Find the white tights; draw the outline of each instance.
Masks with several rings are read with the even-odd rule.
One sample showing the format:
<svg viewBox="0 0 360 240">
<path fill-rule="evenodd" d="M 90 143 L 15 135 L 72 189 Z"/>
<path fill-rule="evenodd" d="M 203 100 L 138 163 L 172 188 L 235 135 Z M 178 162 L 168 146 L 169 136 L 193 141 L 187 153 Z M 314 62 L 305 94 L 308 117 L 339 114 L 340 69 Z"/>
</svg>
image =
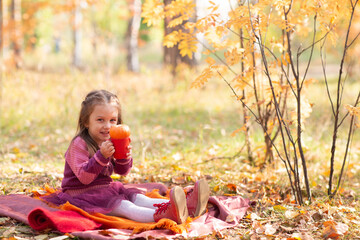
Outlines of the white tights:
<svg viewBox="0 0 360 240">
<path fill-rule="evenodd" d="M 152 206 L 155 204 L 158 204 L 170 201 L 165 199 L 150 198 L 142 194 L 136 194 L 135 198 L 133 202 L 127 200 L 123 200 L 117 205 L 114 208 L 109 214 L 113 216 L 124 217 L 134 221 L 146 223 L 149 222 L 154 222 L 154 215 L 156 207 Z"/>
</svg>

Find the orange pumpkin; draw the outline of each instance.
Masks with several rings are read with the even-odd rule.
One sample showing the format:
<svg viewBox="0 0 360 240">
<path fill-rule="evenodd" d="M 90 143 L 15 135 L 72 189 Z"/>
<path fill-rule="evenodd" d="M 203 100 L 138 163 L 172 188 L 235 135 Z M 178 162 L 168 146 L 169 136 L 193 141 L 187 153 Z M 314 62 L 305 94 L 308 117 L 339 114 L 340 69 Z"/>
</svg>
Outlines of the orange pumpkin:
<svg viewBox="0 0 360 240">
<path fill-rule="evenodd" d="M 121 139 L 128 138 L 130 135 L 130 130 L 129 126 L 128 126 L 124 124 L 118 124 L 120 125 L 115 125 L 110 128 L 110 132 L 109 133 L 111 138 L 114 139 Z"/>
</svg>

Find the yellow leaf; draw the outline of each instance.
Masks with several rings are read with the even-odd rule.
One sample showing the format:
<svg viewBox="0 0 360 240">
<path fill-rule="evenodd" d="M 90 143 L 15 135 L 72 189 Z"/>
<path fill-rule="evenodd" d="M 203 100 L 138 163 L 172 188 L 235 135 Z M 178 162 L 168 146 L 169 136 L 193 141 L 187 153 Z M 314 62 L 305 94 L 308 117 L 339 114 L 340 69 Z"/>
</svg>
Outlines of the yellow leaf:
<svg viewBox="0 0 360 240">
<path fill-rule="evenodd" d="M 191 85 L 191 88 L 199 88 L 203 86 L 210 78 L 214 76 L 213 67 L 211 66 L 209 67 L 204 69 L 200 76 L 199 75 Z"/>
<path fill-rule="evenodd" d="M 218 192 L 220 188 L 219 185 L 217 185 L 213 188 L 214 192 Z"/>
<path fill-rule="evenodd" d="M 354 107 L 351 105 L 346 105 L 345 107 L 349 112 L 350 114 L 358 117 L 359 119 L 360 117 L 360 107 Z"/>
<path fill-rule="evenodd" d="M 179 32 L 178 31 L 174 31 L 164 37 L 163 44 L 165 46 L 169 48 L 171 48 L 175 46 L 180 40 L 179 36 Z"/>
<path fill-rule="evenodd" d="M 313 180 L 312 182 L 311 180 L 311 187 L 316 187 L 317 186 L 317 182 Z"/>
<path fill-rule="evenodd" d="M 244 125 L 239 129 L 237 129 L 231 133 L 231 137 L 234 137 L 238 132 L 243 131 L 245 132 L 247 129 L 245 125 Z"/>
<path fill-rule="evenodd" d="M 164 13 L 164 5 L 162 2 L 155 0 L 145 0 L 143 4 L 142 5 L 142 11 L 141 15 L 143 18 L 143 23 L 145 23 L 148 25 L 146 26 L 158 25 L 163 21 Z"/>
<path fill-rule="evenodd" d="M 286 211 L 287 209 L 287 208 L 280 205 L 277 205 L 273 206 L 273 209 L 276 211 Z"/>
<path fill-rule="evenodd" d="M 19 153 L 20 153 L 20 149 L 16 147 L 15 146 L 12 150 L 12 152 L 16 154 Z"/>
<path fill-rule="evenodd" d="M 216 63 L 216 62 L 212 57 L 208 57 L 206 60 L 206 62 L 210 65 L 212 65 Z"/>
<path fill-rule="evenodd" d="M 236 196 L 236 194 L 234 194 L 224 193 L 224 196 L 230 196 L 228 197 Z"/>
</svg>

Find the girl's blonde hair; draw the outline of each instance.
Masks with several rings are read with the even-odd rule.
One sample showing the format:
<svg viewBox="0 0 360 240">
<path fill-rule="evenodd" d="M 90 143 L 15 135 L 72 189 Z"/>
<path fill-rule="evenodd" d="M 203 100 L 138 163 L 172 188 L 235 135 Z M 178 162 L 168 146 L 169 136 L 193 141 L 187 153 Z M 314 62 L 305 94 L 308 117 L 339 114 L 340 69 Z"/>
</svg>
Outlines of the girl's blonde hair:
<svg viewBox="0 0 360 240">
<path fill-rule="evenodd" d="M 122 124 L 121 110 L 121 106 L 119 101 L 116 95 L 106 90 L 95 90 L 88 93 L 81 105 L 81 108 L 78 121 L 77 132 L 75 137 L 79 136 L 86 142 L 90 155 L 95 154 L 99 147 L 95 141 L 90 136 L 86 125 L 88 125 L 90 116 L 93 111 L 95 106 L 101 104 L 114 104 L 118 109 L 118 115 L 117 124 Z"/>
</svg>

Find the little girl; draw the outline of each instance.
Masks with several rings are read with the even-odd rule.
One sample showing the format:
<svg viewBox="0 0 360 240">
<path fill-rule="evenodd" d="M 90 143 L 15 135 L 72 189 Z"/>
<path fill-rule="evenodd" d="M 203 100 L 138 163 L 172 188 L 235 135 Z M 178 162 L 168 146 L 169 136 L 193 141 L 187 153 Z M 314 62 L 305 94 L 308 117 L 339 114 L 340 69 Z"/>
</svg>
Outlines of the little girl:
<svg viewBox="0 0 360 240">
<path fill-rule="evenodd" d="M 166 217 L 180 224 L 184 222 L 188 216 L 197 217 L 205 211 L 209 195 L 209 189 L 207 183 L 204 179 L 197 181 L 192 189 L 186 195 L 182 188 L 174 187 L 170 192 L 170 200 L 150 198 L 142 194 L 135 188 L 125 188 L 122 183 L 113 181 L 110 176 L 114 172 L 121 175 L 127 175 L 132 167 L 131 146 L 128 146 L 127 159 L 113 159 L 115 150 L 110 138 L 109 131 L 111 126 L 122 123 L 120 103 L 117 96 L 105 90 L 97 90 L 89 93 L 81 105 L 77 132 L 65 154 L 65 165 L 61 191 L 43 198 L 48 201 L 58 205 L 68 202 L 88 212 L 97 212 L 115 216 L 123 217 L 140 222 L 154 222 Z"/>
</svg>

